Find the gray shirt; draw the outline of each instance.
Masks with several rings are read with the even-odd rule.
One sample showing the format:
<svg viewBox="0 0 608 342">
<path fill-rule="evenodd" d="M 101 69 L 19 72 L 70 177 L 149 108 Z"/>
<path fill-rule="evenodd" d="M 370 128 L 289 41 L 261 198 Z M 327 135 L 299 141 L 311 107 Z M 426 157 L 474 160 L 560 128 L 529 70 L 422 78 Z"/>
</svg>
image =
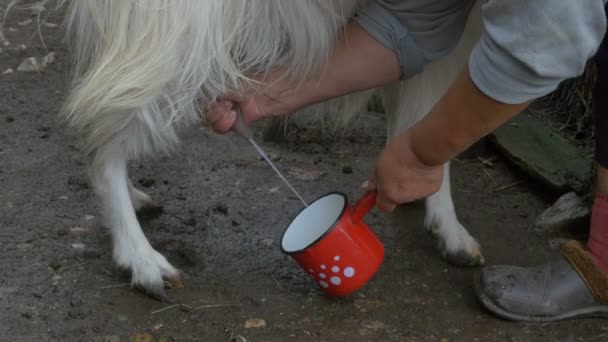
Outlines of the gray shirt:
<svg viewBox="0 0 608 342">
<path fill-rule="evenodd" d="M 596 52 L 606 31 L 606 18 L 605 5 L 608 0 L 482 0 L 483 33 L 470 55 L 469 66 L 472 81 L 488 96 L 498 101 L 512 104 L 525 102 L 549 94 L 565 79 L 578 76 L 583 72 L 587 62 Z M 404 79 L 420 72 L 427 63 L 445 55 L 456 46 L 464 29 L 467 17 L 476 0 L 371 0 L 369 4 L 356 13 L 355 20 L 373 37 L 386 47 L 392 49 L 397 53 L 402 67 Z"/>
</svg>

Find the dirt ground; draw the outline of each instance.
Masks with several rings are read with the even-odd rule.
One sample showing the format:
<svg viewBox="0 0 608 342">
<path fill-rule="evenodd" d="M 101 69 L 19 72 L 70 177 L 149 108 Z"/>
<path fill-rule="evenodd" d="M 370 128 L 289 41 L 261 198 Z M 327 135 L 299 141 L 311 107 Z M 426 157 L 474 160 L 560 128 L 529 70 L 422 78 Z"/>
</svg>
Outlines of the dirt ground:
<svg viewBox="0 0 608 342">
<path fill-rule="evenodd" d="M 439 258 L 432 237 L 423 229 L 424 207 L 418 204 L 406 206 L 390 217 L 373 210 L 367 219 L 386 247 L 386 259 L 377 275 L 367 286 L 348 298 L 327 299 L 279 248 L 280 234 L 301 206 L 247 143 L 236 136 L 217 136 L 195 127 L 183 133 L 183 148 L 172 157 L 132 163 L 131 176 L 138 185 L 165 206 L 163 215 L 141 221 L 151 244 L 186 274 L 185 288 L 168 290 L 171 303 L 158 302 L 128 287 L 129 276 L 113 268 L 108 230 L 100 222 L 94 196 L 88 187 L 82 160 L 71 136 L 56 121 L 55 114 L 65 94 L 68 62 L 60 28 L 41 25 L 40 36 L 26 11 L 8 16 L 3 31 L 10 45 L 0 45 L 0 299 L 0 341 L 168 341 L 603 341 L 608 340 L 608 323 L 601 320 L 570 321 L 554 324 L 518 324 L 497 319 L 483 310 L 472 293 L 473 269 L 452 267 Z M 536 218 L 555 196 L 539 189 L 497 157 L 493 167 L 484 168 L 477 158 L 495 158 L 494 150 L 481 143 L 453 164 L 453 189 L 456 208 L 462 222 L 482 244 L 488 264 L 513 263 L 527 266 L 545 261 L 553 251 L 551 244 L 564 235 L 537 235 L 529 231 Z M 384 140 L 383 116 L 371 113 L 354 122 L 352 129 L 342 137 L 332 137 L 302 126 L 292 132 L 285 144 L 262 142 L 283 170 L 304 169 L 308 174 L 323 173 L 310 181 L 289 176 L 308 200 L 331 191 L 343 191 L 353 200 L 361 195 L 358 185 L 365 179 Z M 26 57 L 41 57 L 54 51 L 57 60 L 42 72 L 17 72 L 17 67 Z M 245 327 L 250 319 L 265 320 L 261 327 Z M 59 23 L 59 18 L 51 15 L 48 22 Z M 3 74 L 9 67 L 16 71 Z"/>
</svg>

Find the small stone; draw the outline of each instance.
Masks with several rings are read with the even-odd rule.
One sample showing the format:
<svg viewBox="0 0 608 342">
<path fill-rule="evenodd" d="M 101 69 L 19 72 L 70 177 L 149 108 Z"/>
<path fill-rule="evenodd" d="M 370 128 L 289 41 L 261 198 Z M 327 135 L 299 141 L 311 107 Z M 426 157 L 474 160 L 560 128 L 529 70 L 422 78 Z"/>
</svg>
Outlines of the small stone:
<svg viewBox="0 0 608 342">
<path fill-rule="evenodd" d="M 79 242 L 71 244 L 72 248 L 77 249 L 83 249 L 87 246 L 83 243 Z"/>
<path fill-rule="evenodd" d="M 78 235 L 85 234 L 89 232 L 89 228 L 83 227 L 74 227 L 70 228 L 70 234 Z"/>
<path fill-rule="evenodd" d="M 46 22 L 42 24 L 45 26 L 51 28 L 55 28 L 59 25 L 54 23 L 48 22 Z"/>
<path fill-rule="evenodd" d="M 571 192 L 564 195 L 557 200 L 556 203 L 540 215 L 536 222 L 534 231 L 539 232 L 558 231 L 572 226 L 587 218 L 590 214 L 590 210 L 578 196 L 575 192 Z"/>
<path fill-rule="evenodd" d="M 10 74 L 14 73 L 14 70 L 11 68 L 6 69 L 3 73 L 4 74 Z"/>
<path fill-rule="evenodd" d="M 345 166 L 342 168 L 342 172 L 345 174 L 352 174 L 353 172 L 353 170 L 351 166 Z"/>
<path fill-rule="evenodd" d="M 254 328 L 252 329 L 262 328 L 266 327 L 266 323 L 265 320 L 261 319 L 257 319 L 253 318 L 255 319 L 249 319 L 245 322 L 244 327 L 247 329 L 249 329 Z"/>
<path fill-rule="evenodd" d="M 23 20 L 18 22 L 19 27 L 20 26 L 24 26 L 28 25 L 32 23 L 32 19 L 30 18 Z"/>
<path fill-rule="evenodd" d="M 41 63 L 41 65 L 43 69 L 46 68 L 56 60 L 56 55 L 54 52 L 50 52 L 50 53 L 43 57 Z"/>
<path fill-rule="evenodd" d="M 90 221 L 95 219 L 95 216 L 89 215 L 85 215 L 84 217 L 85 221 Z"/>
<path fill-rule="evenodd" d="M 18 66 L 17 70 L 21 72 L 36 72 L 41 70 L 41 66 L 38 61 L 35 57 L 30 57 L 26 59 Z"/>
</svg>

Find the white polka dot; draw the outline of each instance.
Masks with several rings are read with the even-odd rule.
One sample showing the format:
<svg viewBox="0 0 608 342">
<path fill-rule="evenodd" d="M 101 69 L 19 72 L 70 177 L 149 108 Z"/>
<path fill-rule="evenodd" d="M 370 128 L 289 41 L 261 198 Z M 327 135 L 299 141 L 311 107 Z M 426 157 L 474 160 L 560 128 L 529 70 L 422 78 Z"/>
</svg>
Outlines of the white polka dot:
<svg viewBox="0 0 608 342">
<path fill-rule="evenodd" d="M 323 264 L 319 267 L 324 270 L 325 268 L 326 270 L 326 266 Z"/>
<path fill-rule="evenodd" d="M 335 256 L 334 259 L 334 261 L 339 261 L 340 260 L 340 256 Z"/>
<path fill-rule="evenodd" d="M 319 277 L 322 279 L 325 279 L 326 278 L 326 274 L 322 273 L 319 273 Z"/>
<path fill-rule="evenodd" d="M 337 273 L 341 270 L 340 269 L 338 266 L 333 266 L 332 268 L 332 272 Z"/>
<path fill-rule="evenodd" d="M 349 277 L 347 278 L 353 277 L 355 273 L 355 269 L 352 267 L 348 267 L 344 269 L 344 276 Z"/>
<path fill-rule="evenodd" d="M 341 283 L 341 279 L 339 277 L 333 276 L 335 277 L 331 277 L 330 282 L 335 285 L 340 285 Z"/>
<path fill-rule="evenodd" d="M 321 281 L 318 283 L 322 286 L 320 287 L 327 288 L 328 288 L 329 284 L 328 286 L 328 283 L 324 281 Z"/>
</svg>

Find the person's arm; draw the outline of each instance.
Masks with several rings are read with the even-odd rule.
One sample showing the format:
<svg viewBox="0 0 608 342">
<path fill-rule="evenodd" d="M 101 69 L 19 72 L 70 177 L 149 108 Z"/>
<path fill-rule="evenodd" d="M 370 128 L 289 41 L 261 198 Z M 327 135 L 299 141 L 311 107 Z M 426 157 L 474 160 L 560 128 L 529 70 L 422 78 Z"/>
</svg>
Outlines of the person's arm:
<svg viewBox="0 0 608 342">
<path fill-rule="evenodd" d="M 456 157 L 470 146 L 519 113 L 529 105 L 531 101 L 515 104 L 510 104 L 499 102 L 480 91 L 471 79 L 468 68 L 465 68 L 446 93 L 425 117 L 410 129 L 407 139 L 410 139 L 414 153 L 419 156 L 424 163 L 430 166 L 439 166 Z"/>
<path fill-rule="evenodd" d="M 484 31 L 481 39 L 472 52 L 469 63 L 446 93 L 425 117 L 409 130 L 394 138 L 381 154 L 367 188 L 379 188 L 378 205 L 383 211 L 391 211 L 396 204 L 408 202 L 426 197 L 437 191 L 442 183 L 442 166 L 477 141 L 520 112 L 532 101 L 553 91 L 563 80 L 580 75 L 584 70 L 587 61 L 593 56 L 606 31 L 606 20 L 603 0 L 590 0 L 584 4 L 565 0 L 513 0 L 509 1 L 489 0 L 484 3 L 483 11 Z"/>
<path fill-rule="evenodd" d="M 346 27 L 344 37 L 337 45 L 329 60 L 321 77 L 303 81 L 296 87 L 287 80 L 282 79 L 282 68 L 271 71 L 267 79 L 259 80 L 266 85 L 260 89 L 250 89 L 241 94 L 224 96 L 223 101 L 215 105 L 209 112 L 204 113 L 203 121 L 218 133 L 226 133 L 231 130 L 236 121 L 237 115 L 233 109 L 234 103 L 239 103 L 247 124 L 265 117 L 283 115 L 292 113 L 302 108 L 339 96 L 388 84 L 398 80 L 401 76 L 401 67 L 395 51 L 382 45 L 361 28 L 358 23 L 351 21 Z"/>
</svg>

